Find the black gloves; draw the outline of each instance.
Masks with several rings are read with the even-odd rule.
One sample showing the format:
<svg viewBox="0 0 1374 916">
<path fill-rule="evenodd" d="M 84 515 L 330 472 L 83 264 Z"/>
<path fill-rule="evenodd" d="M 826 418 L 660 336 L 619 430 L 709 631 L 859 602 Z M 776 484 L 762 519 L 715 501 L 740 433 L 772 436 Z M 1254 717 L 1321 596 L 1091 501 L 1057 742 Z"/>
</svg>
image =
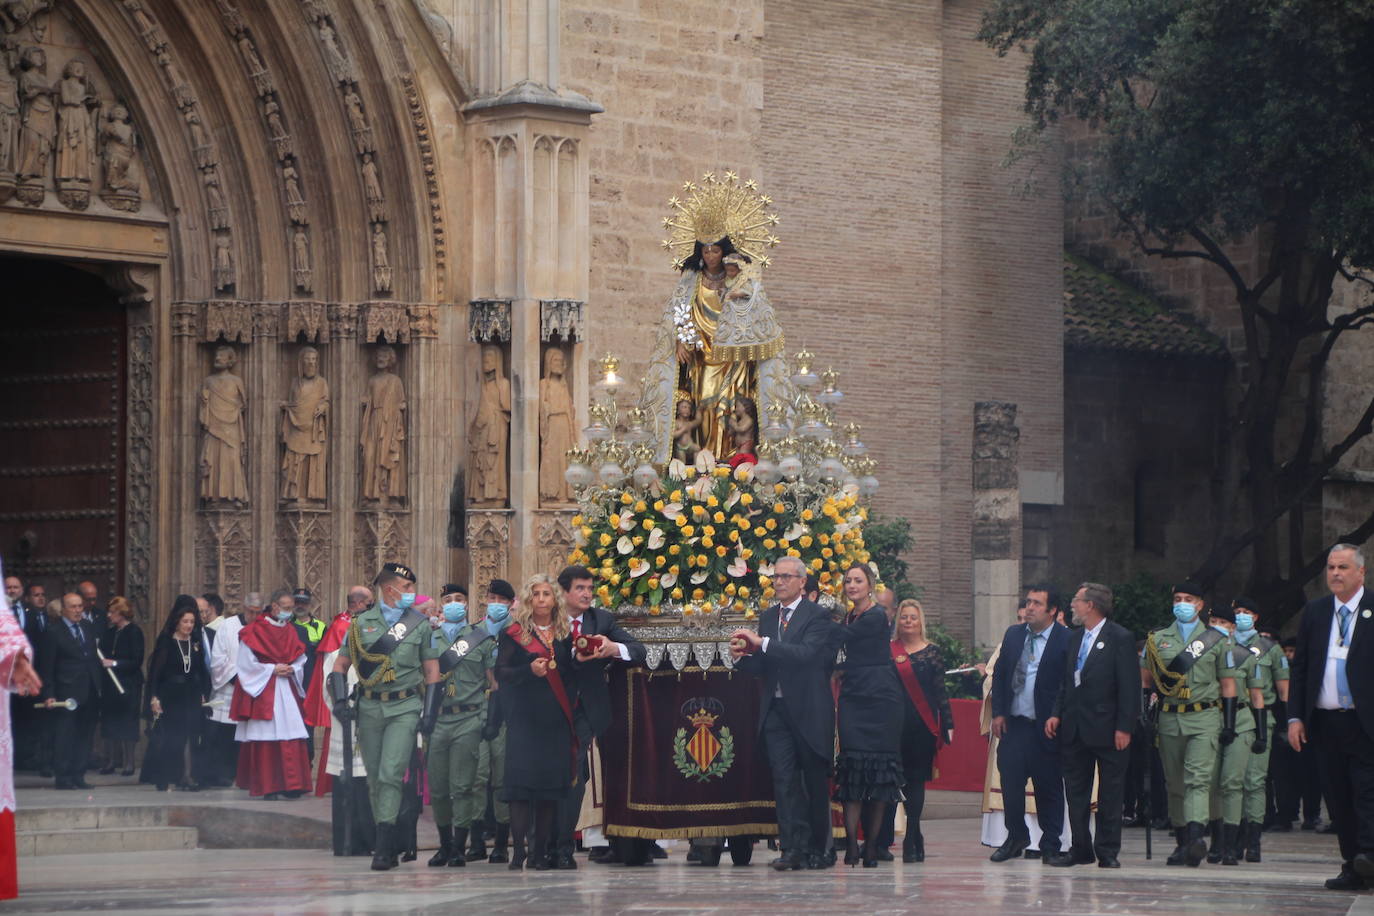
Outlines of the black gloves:
<svg viewBox="0 0 1374 916">
<path fill-rule="evenodd" d="M 425 690 L 422 714 L 420 719 L 419 728 L 420 733 L 427 737 L 431 735 L 437 723 L 443 694 L 442 685 L 438 682 L 425 684 Z"/>
<path fill-rule="evenodd" d="M 500 705 L 494 692 L 489 694 L 485 722 L 482 730 L 481 739 L 488 741 L 495 740 L 499 735 L 503 720 Z"/>
<path fill-rule="evenodd" d="M 1256 723 L 1256 732 L 1254 741 L 1251 746 L 1252 753 L 1261 754 L 1268 749 L 1268 709 L 1261 708 L 1253 711 Z"/>
<path fill-rule="evenodd" d="M 354 717 L 354 710 L 350 703 L 350 694 L 346 673 L 332 672 L 328 675 L 326 682 L 334 715 L 342 721 L 352 721 Z"/>
<path fill-rule="evenodd" d="M 1238 706 L 1238 697 L 1222 697 L 1223 726 L 1219 737 L 1220 743 L 1224 746 L 1228 746 L 1233 743 L 1236 737 L 1236 722 Z"/>
</svg>

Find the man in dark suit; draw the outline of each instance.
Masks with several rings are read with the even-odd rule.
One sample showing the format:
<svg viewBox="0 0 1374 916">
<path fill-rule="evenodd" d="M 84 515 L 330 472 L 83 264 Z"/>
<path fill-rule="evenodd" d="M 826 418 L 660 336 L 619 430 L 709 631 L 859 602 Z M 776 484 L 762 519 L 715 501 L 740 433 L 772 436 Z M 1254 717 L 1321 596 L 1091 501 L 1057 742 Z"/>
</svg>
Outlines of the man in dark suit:
<svg viewBox="0 0 1374 916">
<path fill-rule="evenodd" d="M 1072 840 L 1069 851 L 1051 859 L 1048 864 L 1061 867 L 1096 862 L 1102 868 L 1117 868 L 1121 841 L 1123 799 L 1132 732 L 1140 713 L 1141 683 L 1133 633 L 1109 620 L 1114 599 L 1108 586 L 1086 582 L 1078 588 L 1070 607 L 1081 628 L 1070 637 L 1064 674 L 1052 715 L 1044 727 L 1047 738 L 1059 737 Z M 1096 838 L 1089 830 L 1094 770 L 1098 776 L 1098 808 Z"/>
<path fill-rule="evenodd" d="M 83 602 L 83 619 L 94 627 L 97 637 L 104 632 L 108 625 L 108 616 L 107 609 L 98 605 L 98 588 L 92 581 L 87 580 L 78 584 L 77 591 Z"/>
<path fill-rule="evenodd" d="M 777 603 L 761 615 L 758 632 L 742 629 L 731 635 L 731 654 L 740 670 L 763 679 L 759 730 L 773 776 L 779 837 L 784 854 L 771 865 L 778 871 L 828 867 L 827 840 L 830 830 L 828 779 L 833 760 L 835 713 L 828 672 L 834 656 L 831 634 L 833 622 L 823 607 L 802 597 L 807 570 L 800 559 L 787 556 L 776 561 L 773 581 Z"/>
<path fill-rule="evenodd" d="M 84 779 L 98 705 L 102 667 L 96 653 L 96 633 L 91 624 L 83 620 L 83 605 L 81 595 L 68 593 L 62 597 L 62 618 L 51 624 L 39 650 L 39 673 L 43 683 L 40 696 L 50 707 L 44 714 L 55 717 L 54 756 L 55 785 L 58 789 L 91 788 Z M 51 708 L 68 699 L 75 700 L 78 705 L 74 711 Z"/>
<path fill-rule="evenodd" d="M 584 566 L 569 566 L 559 574 L 558 583 L 564 593 L 574 645 L 580 636 L 599 636 L 604 637 L 592 653 L 577 653 L 578 663 L 571 675 L 577 681 L 578 699 L 574 712 L 574 726 L 578 737 L 580 762 L 576 781 L 559 805 L 557 815 L 555 868 L 574 869 L 575 832 L 589 774 L 589 747 L 593 738 L 600 737 L 610 725 L 611 715 L 607 668 L 613 662 L 638 665 L 645 661 L 646 647 L 620 626 L 608 609 L 592 607 L 594 575 Z M 647 863 L 650 843 L 627 844 L 620 857 L 626 864 L 639 865 Z M 607 778 L 618 779 L 622 774 L 609 774 Z"/>
<path fill-rule="evenodd" d="M 989 858 L 996 863 L 1020 856 L 1031 843 L 1025 816 L 1025 787 L 1028 779 L 1032 782 L 1041 835 L 1040 850 L 1042 857 L 1058 855 L 1062 830 L 1064 800 L 1058 741 L 1045 735 L 1045 723 L 1051 716 L 1065 667 L 1069 630 L 1055 621 L 1061 601 L 1047 586 L 1034 585 L 1027 588 L 1023 623 L 1014 624 L 1006 631 L 994 670 L 991 697 L 991 734 L 999 740 L 997 759 L 1002 791 L 1007 839 Z"/>
<path fill-rule="evenodd" d="M 1325 883 L 1330 890 L 1350 890 L 1374 887 L 1374 618 L 1374 598 L 1364 589 L 1365 564 L 1362 552 L 1352 544 L 1337 544 L 1328 553 L 1325 578 L 1332 595 L 1311 601 L 1304 608 L 1297 631 L 1297 648 L 1292 660 L 1288 708 L 1288 740 L 1296 752 L 1310 739 L 1319 750 L 1324 767 L 1323 789 L 1343 860 L 1341 874 Z"/>
</svg>

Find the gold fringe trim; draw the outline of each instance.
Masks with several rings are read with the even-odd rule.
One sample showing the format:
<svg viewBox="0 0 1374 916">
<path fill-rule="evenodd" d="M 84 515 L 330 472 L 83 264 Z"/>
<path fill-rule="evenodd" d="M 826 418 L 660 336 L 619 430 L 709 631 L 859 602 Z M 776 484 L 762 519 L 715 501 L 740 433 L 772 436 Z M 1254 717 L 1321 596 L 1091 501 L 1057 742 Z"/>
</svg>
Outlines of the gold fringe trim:
<svg viewBox="0 0 1374 916">
<path fill-rule="evenodd" d="M 380 683 L 393 683 L 397 678 L 390 655 L 370 653 L 362 646 L 360 633 L 361 628 L 356 621 L 350 627 L 348 633 L 350 659 L 355 668 L 359 668 L 359 659 L 379 666 L 369 678 L 363 678 L 359 669 L 359 683 L 366 688 L 371 688 Z"/>
<path fill-rule="evenodd" d="M 1157 691 L 1163 696 L 1172 699 L 1186 700 L 1191 698 L 1191 689 L 1186 686 L 1187 675 L 1169 671 L 1166 663 L 1161 658 L 1152 632 L 1146 641 L 1146 655 Z M 1187 639 L 1183 650 L 1186 651 Z"/>
<path fill-rule="evenodd" d="M 783 352 L 785 345 L 785 335 L 780 335 L 773 340 L 766 343 L 735 346 L 712 344 L 710 363 L 715 364 L 744 361 L 761 361 L 769 359 Z"/>
<path fill-rule="evenodd" d="M 621 825 L 604 825 L 602 831 L 604 835 L 646 839 L 691 839 L 713 837 L 724 837 L 741 835 L 776 836 L 778 832 L 777 823 L 754 823 L 720 827 L 650 828 Z"/>
</svg>

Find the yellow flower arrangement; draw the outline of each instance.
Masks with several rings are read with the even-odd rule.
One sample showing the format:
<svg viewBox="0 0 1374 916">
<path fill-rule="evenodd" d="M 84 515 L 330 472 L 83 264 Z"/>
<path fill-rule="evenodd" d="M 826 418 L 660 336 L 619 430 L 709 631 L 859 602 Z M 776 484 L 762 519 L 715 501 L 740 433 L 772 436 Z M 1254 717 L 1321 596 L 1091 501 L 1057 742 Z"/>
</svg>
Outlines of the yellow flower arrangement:
<svg viewBox="0 0 1374 916">
<path fill-rule="evenodd" d="M 589 566 L 597 580 L 595 594 L 602 605 L 627 613 L 657 616 L 688 613 L 683 602 L 694 602 L 696 614 L 723 607 L 753 619 L 756 609 L 775 599 L 771 570 L 781 555 L 796 556 L 816 575 L 826 593 L 836 593 L 845 565 L 868 558 L 861 531 L 867 514 L 853 489 L 831 490 L 794 482 L 759 484 L 748 466 L 735 470 L 709 463 L 703 468 L 677 466 L 677 477 L 664 470 L 658 481 L 647 487 L 587 488 L 572 524 L 576 543 L 568 561 Z"/>
</svg>

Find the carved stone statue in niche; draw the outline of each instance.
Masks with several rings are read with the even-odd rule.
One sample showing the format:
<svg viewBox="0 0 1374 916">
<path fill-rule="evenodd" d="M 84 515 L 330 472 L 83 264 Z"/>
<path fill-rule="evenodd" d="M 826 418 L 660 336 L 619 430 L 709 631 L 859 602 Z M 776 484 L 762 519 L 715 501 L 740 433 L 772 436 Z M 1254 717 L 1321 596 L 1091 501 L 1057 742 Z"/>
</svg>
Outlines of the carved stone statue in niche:
<svg viewBox="0 0 1374 916">
<path fill-rule="evenodd" d="M 92 176 L 94 148 L 94 128 L 91 111 L 99 105 L 86 73 L 84 61 L 71 59 L 66 65 L 57 87 L 59 106 L 60 132 L 57 145 L 56 176 L 60 199 L 64 205 L 74 209 L 84 209 L 88 203 Z"/>
<path fill-rule="evenodd" d="M 407 407 L 403 383 L 395 371 L 397 356 L 392 346 L 379 346 L 375 353 L 376 372 L 369 378 L 367 395 L 363 402 L 364 408 L 360 441 L 362 450 L 362 493 L 364 500 L 401 502 L 406 496 L 405 427 L 405 414 Z"/>
<path fill-rule="evenodd" d="M 310 255 L 308 238 L 304 227 L 296 225 L 293 232 L 292 249 L 293 279 L 297 288 L 307 292 L 311 291 L 313 284 L 313 275 L 310 263 Z"/>
<path fill-rule="evenodd" d="M 104 172 L 103 196 L 112 207 L 132 212 L 139 209 L 141 184 L 136 161 L 133 129 L 127 109 L 120 105 L 115 105 L 103 121 L 101 131 L 102 148 L 101 155 Z"/>
<path fill-rule="evenodd" d="M 392 270 L 389 263 L 388 246 L 388 240 L 382 223 L 378 222 L 373 225 L 372 246 L 373 271 L 375 291 L 379 293 L 390 292 L 392 288 Z"/>
<path fill-rule="evenodd" d="M 205 379 L 200 394 L 199 422 L 202 430 L 202 446 L 199 473 L 201 499 L 208 502 L 229 502 L 247 504 L 248 490 L 243 465 L 245 434 L 244 414 L 246 409 L 245 389 L 241 379 L 231 371 L 238 359 L 233 347 L 221 346 L 215 349 L 212 373 Z"/>
<path fill-rule="evenodd" d="M 226 233 L 215 236 L 214 243 L 214 260 L 213 271 L 215 287 L 219 289 L 226 289 L 234 284 L 234 268 L 231 239 Z"/>
<path fill-rule="evenodd" d="M 299 174 L 292 163 L 288 162 L 282 166 L 282 173 L 289 216 L 294 223 L 306 223 L 305 201 L 300 189 Z"/>
<path fill-rule="evenodd" d="M 281 469 L 281 498 L 286 501 L 323 501 L 326 497 L 326 476 L 330 396 L 328 384 L 319 374 L 320 353 L 313 347 L 304 347 L 299 354 L 299 376 L 292 384 L 289 400 L 283 404 L 282 433 L 284 448 Z"/>
<path fill-rule="evenodd" d="M 338 44 L 336 33 L 327 21 L 321 20 L 317 26 L 317 34 L 324 51 L 327 67 L 334 79 L 340 83 L 351 83 L 354 79 L 351 65 L 345 57 Z"/>
<path fill-rule="evenodd" d="M 481 379 L 477 409 L 468 431 L 470 454 L 467 482 L 468 503 L 477 507 L 504 507 L 508 496 L 507 458 L 511 411 L 511 382 L 503 375 L 501 350 L 495 345 L 489 344 L 481 348 Z"/>
<path fill-rule="evenodd" d="M 12 194 L 13 189 L 14 153 L 19 120 L 18 84 L 14 79 L 9 78 L 9 62 L 12 55 L 0 50 L 0 92 L 0 174 L 6 181 Z M 0 197 L 0 204 L 9 196 Z"/>
<path fill-rule="evenodd" d="M 36 206 L 42 202 L 49 172 L 57 126 L 54 88 L 46 80 L 46 53 L 39 47 L 27 47 L 21 54 L 19 82 L 19 99 L 21 107 L 21 121 L 16 172 L 20 185 L 18 197 L 27 204 Z"/>
<path fill-rule="evenodd" d="M 366 199 L 369 210 L 369 218 L 374 221 L 380 221 L 385 219 L 384 198 L 380 183 L 377 166 L 371 153 L 366 153 L 362 155 L 361 171 Z"/>
<path fill-rule="evenodd" d="M 184 115 L 190 136 L 196 163 L 198 168 L 206 168 L 213 165 L 213 147 L 206 133 L 197 108 L 189 108 Z"/>
<path fill-rule="evenodd" d="M 573 498 L 571 487 L 565 479 L 567 464 L 565 452 L 575 445 L 573 429 L 573 403 L 566 377 L 566 357 L 561 349 L 551 348 L 546 352 L 544 377 L 540 380 L 540 424 L 539 497 L 542 504 L 570 503 Z"/>
</svg>

